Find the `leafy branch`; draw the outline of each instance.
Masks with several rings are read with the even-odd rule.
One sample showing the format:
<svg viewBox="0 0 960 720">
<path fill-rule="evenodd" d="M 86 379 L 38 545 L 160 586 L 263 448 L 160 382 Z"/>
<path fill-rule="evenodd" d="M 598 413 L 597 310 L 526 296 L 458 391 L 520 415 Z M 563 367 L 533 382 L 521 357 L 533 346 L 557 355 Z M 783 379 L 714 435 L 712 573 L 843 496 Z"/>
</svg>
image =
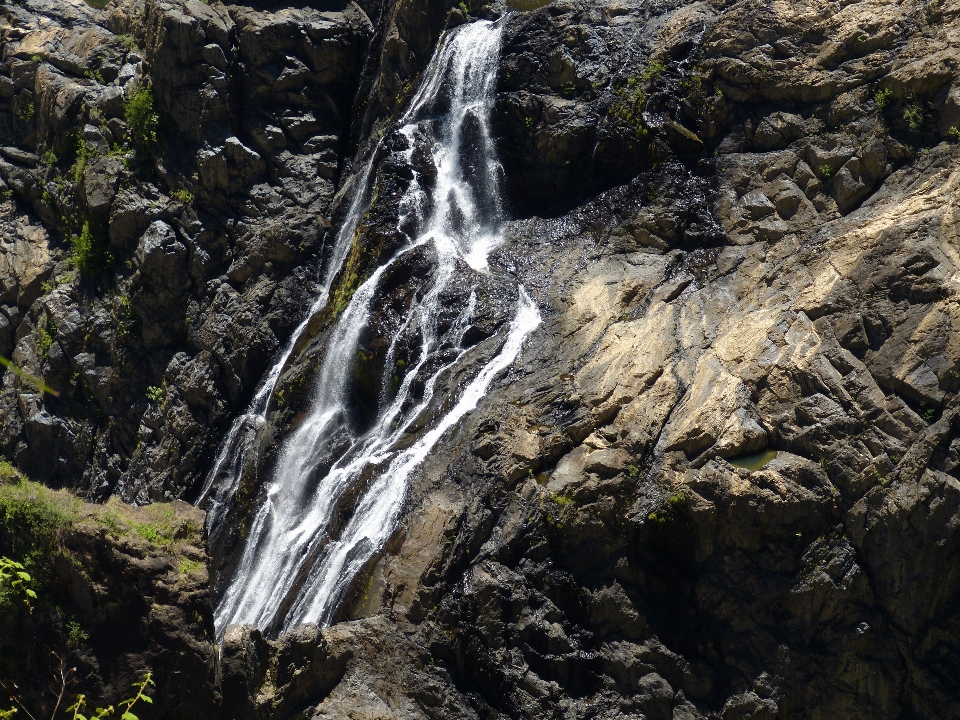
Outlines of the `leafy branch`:
<svg viewBox="0 0 960 720">
<path fill-rule="evenodd" d="M 145 692 L 148 686 L 154 686 L 155 684 L 152 679 L 152 673 L 147 672 L 142 681 L 132 684 L 137 691 L 134 697 L 120 702 L 121 720 L 138 720 L 137 716 L 132 713 L 132 709 L 140 700 L 151 705 L 153 700 Z M 84 695 L 80 694 L 73 705 L 67 708 L 67 712 L 73 712 L 72 720 L 104 720 L 113 716 L 116 711 L 112 705 L 105 708 L 97 708 L 94 714 L 86 716 L 81 713 L 87 703 Z M 1 716 L 0 720 L 5 720 Z"/>
<path fill-rule="evenodd" d="M 26 584 L 32 582 L 32 578 L 25 570 L 23 564 L 12 560 L 6 557 L 0 557 L 0 584 L 8 584 L 16 591 L 21 592 L 24 596 L 24 603 L 32 613 L 32 607 L 31 600 L 37 597 L 36 593 Z"/>
<path fill-rule="evenodd" d="M 37 598 L 36 593 L 25 584 L 33 580 L 25 570 L 23 564 L 5 557 L 0 557 L 0 586 L 7 583 L 24 594 L 24 600 L 31 612 L 34 611 L 29 600 Z M 56 697 L 56 702 L 50 716 L 50 720 L 54 720 L 67 694 L 67 689 L 76 669 L 67 665 L 63 656 L 51 653 L 58 661 L 58 668 L 53 673 L 53 682 L 49 688 L 50 692 Z M 149 671 L 144 674 L 142 681 L 132 684 L 136 692 L 134 696 L 119 703 L 120 713 L 120 720 L 140 720 L 131 710 L 140 701 L 151 705 L 153 701 L 146 693 L 148 687 L 156 686 Z M 5 710 L 0 708 L 0 720 L 12 720 L 19 709 L 31 720 L 37 720 L 36 716 L 28 709 L 18 694 L 19 688 L 15 683 L 0 682 L 0 686 L 7 693 L 9 700 L 17 706 Z M 66 713 L 72 713 L 72 720 L 110 720 L 117 711 L 111 706 L 96 709 L 95 713 L 89 716 L 82 715 L 82 711 L 86 705 L 86 695 L 78 694 L 73 705 L 66 708 Z M 75 622 L 74 627 L 70 628 L 71 636 L 83 634 Z"/>
</svg>

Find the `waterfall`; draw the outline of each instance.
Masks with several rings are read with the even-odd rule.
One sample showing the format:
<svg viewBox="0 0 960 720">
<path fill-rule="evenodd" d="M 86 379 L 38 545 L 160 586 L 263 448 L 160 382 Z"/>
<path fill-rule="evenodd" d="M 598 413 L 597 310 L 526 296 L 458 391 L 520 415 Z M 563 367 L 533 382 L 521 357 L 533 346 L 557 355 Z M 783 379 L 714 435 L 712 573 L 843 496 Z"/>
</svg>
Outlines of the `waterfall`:
<svg viewBox="0 0 960 720">
<path fill-rule="evenodd" d="M 212 542 L 219 537 L 232 504 L 256 434 L 265 423 L 269 402 L 280 376 L 298 341 L 315 315 L 326 306 L 333 281 L 346 260 L 357 224 L 368 200 L 367 187 L 377 153 L 374 149 L 371 159 L 355 186 L 355 190 L 321 279 L 317 297 L 306 315 L 285 344 L 277 360 L 262 380 L 247 410 L 234 421 L 214 460 L 196 504 L 205 507 L 208 536 Z"/>
<path fill-rule="evenodd" d="M 495 377 L 515 361 L 527 336 L 541 322 L 536 306 L 521 286 L 512 320 L 493 340 L 492 355 L 453 396 L 434 403 L 437 381 L 463 365 L 471 350 L 463 345 L 479 301 L 473 291 L 451 323 L 438 323 L 443 293 L 457 282 L 474 281 L 487 271 L 487 255 L 500 241 L 503 218 L 498 165 L 489 126 L 502 31 L 501 23 L 478 21 L 449 32 L 442 40 L 397 130 L 406 140 L 403 159 L 411 169 L 416 149 L 427 151 L 437 177 L 425 183 L 416 171 L 398 206 L 399 228 L 407 228 L 405 245 L 358 287 L 330 334 L 306 417 L 283 443 L 260 505 L 253 514 L 234 570 L 214 616 L 219 637 L 229 624 L 252 623 L 273 635 L 304 622 L 330 623 L 354 580 L 395 531 L 413 474 L 442 436 L 479 404 Z M 351 426 L 349 396 L 353 363 L 385 275 L 412 252 L 431 258 L 431 276 L 392 336 L 387 355 L 389 370 L 400 338 L 416 339 L 417 350 L 393 398 L 382 392 L 376 417 L 368 428 L 358 432 Z M 222 522 L 245 461 L 238 449 L 240 436 L 254 424 L 241 418 L 232 428 L 203 490 L 217 523 Z M 331 281 L 346 253 L 368 199 L 360 198 L 372 170 L 373 159 L 338 236 L 323 288 L 314 307 L 327 303 Z M 284 358 L 267 376 L 248 414 L 261 420 Z M 433 405 L 441 407 L 414 442 L 409 435 Z M 339 519 L 344 506 L 350 507 L 345 520 Z M 284 352 L 291 353 L 296 336 Z"/>
</svg>

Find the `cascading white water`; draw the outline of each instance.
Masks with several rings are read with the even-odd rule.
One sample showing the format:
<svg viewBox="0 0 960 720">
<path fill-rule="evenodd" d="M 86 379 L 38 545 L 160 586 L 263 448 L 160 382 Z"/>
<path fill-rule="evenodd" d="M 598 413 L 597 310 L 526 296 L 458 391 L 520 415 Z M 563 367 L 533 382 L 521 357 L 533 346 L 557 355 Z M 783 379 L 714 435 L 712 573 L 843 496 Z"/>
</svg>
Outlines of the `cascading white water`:
<svg viewBox="0 0 960 720">
<path fill-rule="evenodd" d="M 289 338 L 277 360 L 261 382 L 246 412 L 235 419 L 216 456 L 197 501 L 197 506 L 203 506 L 207 513 L 207 528 L 209 537 L 214 540 L 219 536 L 240 482 L 243 469 L 248 459 L 249 450 L 258 431 L 265 423 L 269 402 L 280 376 L 298 341 L 314 316 L 326 306 L 332 282 L 343 265 L 351 246 L 352 236 L 368 198 L 366 191 L 373 165 L 374 151 L 371 155 L 371 162 L 367 165 L 358 182 L 340 230 L 337 235 L 320 282 L 320 287 L 313 305 Z"/>
<path fill-rule="evenodd" d="M 416 227 L 407 244 L 358 288 L 332 332 L 314 390 L 313 404 L 306 418 L 284 443 L 263 500 L 252 519 L 239 560 L 214 616 L 220 637 L 229 624 L 252 623 L 269 632 L 283 631 L 303 622 L 329 623 L 356 575 L 384 544 L 394 530 L 407 495 L 409 478 L 442 436 L 478 404 L 496 375 L 515 362 L 525 339 L 541 321 L 536 307 L 521 286 L 515 316 L 502 336 L 500 348 L 415 443 L 400 442 L 431 404 L 438 379 L 463 360 L 468 351 L 461 347 L 478 300 L 473 292 L 453 323 L 442 332 L 438 320 L 443 292 L 456 280 L 485 270 L 488 252 L 499 242 L 502 219 L 497 163 L 489 126 L 502 26 L 481 20 L 453 31 L 442 42 L 398 130 L 407 138 L 406 162 L 410 165 L 417 143 L 423 143 L 437 171 L 432 187 L 423 188 L 416 173 L 399 204 L 400 227 Z M 419 349 L 392 399 L 382 395 L 378 415 L 370 428 L 355 435 L 349 420 L 349 389 L 354 359 L 383 276 L 413 252 L 432 254 L 433 267 L 428 291 L 410 307 L 390 343 L 387 359 L 390 363 L 401 335 L 418 339 Z M 226 445 L 208 482 L 210 486 L 231 460 Z M 339 235 L 352 238 L 360 213 L 351 212 Z M 337 519 L 343 502 L 352 503 L 349 519 L 339 528 Z M 220 496 L 229 498 L 236 488 L 224 487 Z M 326 302 L 327 284 L 319 302 Z"/>
</svg>

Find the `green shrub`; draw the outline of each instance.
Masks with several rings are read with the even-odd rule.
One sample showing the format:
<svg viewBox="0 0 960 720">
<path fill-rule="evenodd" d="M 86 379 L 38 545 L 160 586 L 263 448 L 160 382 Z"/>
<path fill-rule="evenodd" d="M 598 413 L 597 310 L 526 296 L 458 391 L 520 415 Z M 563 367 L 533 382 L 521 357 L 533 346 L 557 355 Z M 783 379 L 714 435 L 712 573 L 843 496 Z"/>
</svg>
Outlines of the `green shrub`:
<svg viewBox="0 0 960 720">
<path fill-rule="evenodd" d="M 118 41 L 130 52 L 136 52 L 140 49 L 134 36 L 127 34 L 122 34 L 117 36 Z"/>
<path fill-rule="evenodd" d="M 70 176 L 74 183 L 79 183 L 83 180 L 84 174 L 88 161 L 95 153 L 88 148 L 82 136 L 78 133 L 76 144 L 76 159 L 70 170 Z"/>
<path fill-rule="evenodd" d="M 28 102 L 21 107 L 18 113 L 19 118 L 24 121 L 29 122 L 34 117 L 35 113 L 35 106 L 33 102 Z"/>
<path fill-rule="evenodd" d="M 671 506 L 676 508 L 681 507 L 685 505 L 687 501 L 687 497 L 682 491 L 678 491 L 669 497 L 668 501 Z"/>
<path fill-rule="evenodd" d="M 76 521 L 82 503 L 67 491 L 53 491 L 40 484 L 26 480 L 13 470 L 13 482 L 8 481 L 0 485 L 0 525 L 3 529 L 4 546 L 2 551 L 23 564 L 23 571 L 29 574 L 37 587 L 43 587 L 51 572 L 51 556 L 56 553 L 62 534 Z M 18 594 L 10 587 L 0 586 L 0 608 L 8 607 Z M 7 462 L 4 467 L 12 470 Z"/>
<path fill-rule="evenodd" d="M 643 82 L 649 82 L 667 70 L 667 65 L 660 61 L 653 61 L 644 71 L 641 77 L 642 77 Z"/>
<path fill-rule="evenodd" d="M 52 149 L 48 149 L 41 157 L 41 163 L 47 166 L 51 166 L 56 164 L 58 160 L 57 156 Z"/>
<path fill-rule="evenodd" d="M 86 696 L 82 694 L 77 695 L 74 704 L 65 709 L 67 713 L 72 713 L 72 720 L 107 720 L 114 717 L 118 711 L 122 720 L 138 720 L 137 716 L 130 711 L 139 702 L 145 702 L 152 705 L 153 700 L 145 694 L 147 687 L 155 685 L 151 672 L 146 672 L 141 682 L 133 684 L 133 688 L 137 691 L 135 697 L 119 702 L 119 709 L 115 710 L 112 705 L 106 708 L 97 708 L 95 713 L 87 717 L 80 713 L 86 706 Z"/>
<path fill-rule="evenodd" d="M 22 475 L 9 461 L 2 457 L 0 457 L 0 484 L 4 483 L 17 482 L 22 479 Z"/>
<path fill-rule="evenodd" d="M 162 387 L 152 386 L 148 386 L 145 393 L 148 400 L 158 405 L 162 404 L 166 393 Z"/>
<path fill-rule="evenodd" d="M 819 167 L 819 172 L 825 179 L 829 179 L 832 175 L 832 168 L 828 165 L 824 164 Z"/>
<path fill-rule="evenodd" d="M 89 635 L 83 629 L 78 621 L 71 621 L 66 623 L 67 637 L 67 645 L 68 649 L 74 649 L 78 647 L 84 642 L 89 639 Z"/>
<path fill-rule="evenodd" d="M 193 202 L 194 196 L 187 189 L 182 188 L 171 191 L 170 196 L 182 204 L 187 205 Z"/>
<path fill-rule="evenodd" d="M 107 240 L 103 232 L 94 232 L 89 221 L 85 221 L 82 226 L 80 234 L 71 238 L 71 261 L 84 276 L 95 277 L 108 267 L 112 266 L 114 258 L 107 248 Z"/>
<path fill-rule="evenodd" d="M 874 93 L 873 98 L 878 109 L 884 109 L 889 103 L 891 96 L 891 90 L 887 89 L 877 89 Z"/>
<path fill-rule="evenodd" d="M 143 86 L 132 93 L 125 103 L 124 115 L 129 139 L 132 146 L 138 154 L 145 155 L 149 153 L 156 140 L 156 134 L 160 119 L 154 110 L 154 100 L 152 89 L 148 86 Z"/>
<path fill-rule="evenodd" d="M 48 329 L 42 328 L 38 328 L 35 341 L 35 346 L 38 354 L 41 359 L 46 359 L 50 348 L 53 342 L 53 338 Z"/>
<path fill-rule="evenodd" d="M 181 575 L 189 575 L 199 573 L 204 567 L 202 563 L 189 559 L 185 557 L 181 557 L 178 564 L 178 568 Z"/>
<path fill-rule="evenodd" d="M 922 127 L 925 120 L 925 116 L 923 110 L 918 104 L 914 103 L 905 108 L 903 114 L 904 121 L 911 132 L 918 132 Z"/>
<path fill-rule="evenodd" d="M 32 605 L 31 600 L 36 599 L 36 592 L 28 586 L 32 581 L 31 575 L 25 571 L 23 564 L 5 557 L 0 557 L 0 587 L 8 587 L 14 593 L 23 595 L 23 601 L 31 613 Z"/>
</svg>

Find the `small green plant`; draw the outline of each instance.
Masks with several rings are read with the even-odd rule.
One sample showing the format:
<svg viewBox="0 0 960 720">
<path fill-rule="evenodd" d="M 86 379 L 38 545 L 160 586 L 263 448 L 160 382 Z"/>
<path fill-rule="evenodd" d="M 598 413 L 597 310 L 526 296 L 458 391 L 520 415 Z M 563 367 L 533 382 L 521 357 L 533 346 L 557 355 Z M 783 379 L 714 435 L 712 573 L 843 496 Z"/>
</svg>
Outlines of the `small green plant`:
<svg viewBox="0 0 960 720">
<path fill-rule="evenodd" d="M 67 637 L 67 648 L 72 650 L 78 647 L 84 642 L 89 639 L 89 635 L 83 629 L 78 621 L 71 621 L 66 623 Z"/>
<path fill-rule="evenodd" d="M 678 491 L 670 496 L 668 499 L 669 504 L 673 507 L 676 508 L 684 506 L 687 502 L 687 497 L 682 491 Z"/>
<path fill-rule="evenodd" d="M 48 149 L 41 157 L 40 161 L 43 165 L 47 166 L 51 166 L 56 164 L 58 160 L 56 153 L 52 149 Z"/>
<path fill-rule="evenodd" d="M 73 713 L 72 720 L 105 720 L 113 717 L 115 713 L 119 711 L 121 720 L 138 720 L 137 716 L 132 713 L 132 708 L 139 702 L 153 704 L 153 700 L 146 694 L 147 687 L 156 685 L 152 679 L 152 673 L 147 672 L 141 682 L 132 684 L 136 692 L 135 697 L 119 702 L 119 710 L 115 710 L 112 705 L 106 708 L 97 708 L 94 714 L 85 717 L 81 712 L 86 706 L 86 696 L 82 694 L 76 696 L 75 703 L 65 710 L 69 713 Z"/>
<path fill-rule="evenodd" d="M 462 0 L 458 3 L 458 6 L 461 11 L 464 15 L 469 15 L 469 9 L 466 3 Z"/>
<path fill-rule="evenodd" d="M 667 70 L 667 65 L 660 61 L 653 61 L 644 71 L 641 76 L 644 83 L 650 82 L 651 81 Z"/>
<path fill-rule="evenodd" d="M 148 400 L 158 405 L 162 404 L 165 396 L 165 391 L 162 387 L 148 386 L 145 394 Z"/>
<path fill-rule="evenodd" d="M 633 464 L 627 465 L 628 477 L 634 478 L 638 477 L 639 473 L 639 467 Z"/>
<path fill-rule="evenodd" d="M 888 105 L 891 98 L 891 90 L 887 89 L 878 89 L 874 92 L 873 99 L 878 109 L 883 110 Z"/>
<path fill-rule="evenodd" d="M 39 63 L 39 62 L 43 62 L 43 57 L 38 54 L 35 54 L 31 56 L 31 61 Z"/>
<path fill-rule="evenodd" d="M 925 119 L 923 110 L 918 104 L 914 103 L 905 108 L 903 114 L 903 119 L 908 128 L 912 132 L 918 132 L 922 127 Z"/>
<path fill-rule="evenodd" d="M 948 135 L 954 140 L 960 140 L 960 129 L 956 126 L 951 126 L 948 131 Z"/>
<path fill-rule="evenodd" d="M 31 601 L 37 598 L 36 592 L 29 587 L 33 577 L 25 569 L 23 564 L 5 557 L 0 557 L 0 586 L 7 585 L 16 593 L 22 595 L 23 601 L 31 613 L 33 609 Z"/>
<path fill-rule="evenodd" d="M 91 256 L 93 251 L 93 240 L 89 222 L 85 222 L 82 227 L 80 235 L 71 238 L 71 248 L 73 261 L 77 268 L 84 272 L 89 269 Z"/>
<path fill-rule="evenodd" d="M 654 523 L 661 524 L 665 524 L 667 520 L 666 516 L 660 515 L 655 512 L 649 514 L 647 519 Z"/>
<path fill-rule="evenodd" d="M 527 129 L 532 129 L 534 122 L 533 118 L 531 117 L 525 117 L 524 119 L 524 123 Z"/>
<path fill-rule="evenodd" d="M 134 328 L 137 319 L 130 299 L 126 294 L 120 294 L 115 296 L 115 303 L 111 311 L 111 313 L 116 325 L 116 332 L 118 337 L 122 338 L 129 334 Z"/>
<path fill-rule="evenodd" d="M 191 560 L 185 557 L 181 557 L 178 564 L 178 568 L 181 575 L 189 575 L 199 573 L 203 568 L 203 564 L 199 562 Z"/>
<path fill-rule="evenodd" d="M 170 196 L 174 199 L 183 204 L 188 205 L 193 202 L 194 195 L 184 188 L 179 188 L 171 191 Z"/>
<path fill-rule="evenodd" d="M 574 501 L 572 498 L 566 495 L 558 493 L 552 493 L 550 497 L 553 502 L 560 507 L 564 507 L 572 505 Z"/>
<path fill-rule="evenodd" d="M 820 174 L 826 179 L 829 179 L 832 175 L 832 169 L 828 164 L 824 164 L 819 167 Z"/>
<path fill-rule="evenodd" d="M 80 183 L 83 179 L 84 174 L 88 161 L 95 154 L 87 145 L 82 136 L 78 134 L 76 142 L 76 158 L 70 170 L 70 176 L 74 183 Z"/>
<path fill-rule="evenodd" d="M 28 122 L 34 117 L 35 113 L 35 106 L 33 102 L 28 102 L 21 107 L 18 113 L 18 117 L 22 120 Z"/>
<path fill-rule="evenodd" d="M 563 84 L 561 90 L 563 95 L 566 97 L 570 97 L 574 95 L 576 91 L 576 84 L 572 81 L 568 81 Z"/>
<path fill-rule="evenodd" d="M 88 69 L 84 71 L 84 76 L 88 78 L 93 80 L 101 85 L 107 84 L 101 73 L 97 70 Z"/>
<path fill-rule="evenodd" d="M 114 261 L 113 255 L 107 250 L 107 240 L 102 229 L 95 232 L 89 221 L 84 221 L 80 234 L 71 238 L 71 253 L 70 260 L 84 276 L 97 277 L 103 270 L 112 266 Z"/>
<path fill-rule="evenodd" d="M 139 51 L 139 47 L 134 36 L 127 34 L 122 34 L 117 36 L 118 41 L 130 52 L 134 52 Z"/>
<path fill-rule="evenodd" d="M 141 155 L 148 154 L 156 140 L 159 123 L 159 118 L 154 109 L 154 97 L 150 86 L 143 86 L 132 93 L 125 103 L 124 116 L 131 144 L 136 152 Z"/>
<path fill-rule="evenodd" d="M 35 341 L 35 345 L 38 355 L 42 359 L 46 359 L 50 348 L 53 342 L 53 338 L 48 329 L 42 328 L 38 328 Z"/>
</svg>

